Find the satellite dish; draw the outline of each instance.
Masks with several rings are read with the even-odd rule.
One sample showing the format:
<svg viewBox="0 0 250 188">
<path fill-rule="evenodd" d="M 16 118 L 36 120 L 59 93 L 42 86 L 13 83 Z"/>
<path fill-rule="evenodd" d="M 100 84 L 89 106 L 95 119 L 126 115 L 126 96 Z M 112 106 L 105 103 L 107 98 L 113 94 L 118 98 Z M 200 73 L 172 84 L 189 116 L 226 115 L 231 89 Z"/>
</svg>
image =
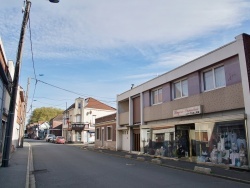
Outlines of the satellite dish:
<svg viewBox="0 0 250 188">
<path fill-rule="evenodd" d="M 57 3 L 61 0 L 48 0 L 52 3 Z"/>
</svg>

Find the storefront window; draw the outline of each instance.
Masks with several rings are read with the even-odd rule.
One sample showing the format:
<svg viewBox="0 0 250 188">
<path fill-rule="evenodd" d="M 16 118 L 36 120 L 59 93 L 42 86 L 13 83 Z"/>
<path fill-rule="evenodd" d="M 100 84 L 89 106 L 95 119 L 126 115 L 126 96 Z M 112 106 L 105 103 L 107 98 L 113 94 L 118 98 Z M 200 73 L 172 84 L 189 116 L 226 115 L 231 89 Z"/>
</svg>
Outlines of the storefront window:
<svg viewBox="0 0 250 188">
<path fill-rule="evenodd" d="M 142 132 L 142 135 L 148 138 L 145 143 L 144 152 L 149 154 L 152 155 L 160 156 L 175 157 L 176 155 L 176 151 L 175 134 L 175 128 L 173 127 L 169 127 L 169 128 L 158 130 L 152 130 L 152 138 L 150 137 L 151 133 L 150 130 L 146 130 Z"/>
<path fill-rule="evenodd" d="M 197 158 L 197 162 L 204 162 L 216 164 L 222 164 L 239 167 L 243 168 L 246 167 L 248 163 L 247 158 L 247 150 L 246 135 L 244 121 L 231 121 L 229 122 L 219 122 L 207 124 L 196 124 L 195 129 L 196 146 Z"/>
</svg>

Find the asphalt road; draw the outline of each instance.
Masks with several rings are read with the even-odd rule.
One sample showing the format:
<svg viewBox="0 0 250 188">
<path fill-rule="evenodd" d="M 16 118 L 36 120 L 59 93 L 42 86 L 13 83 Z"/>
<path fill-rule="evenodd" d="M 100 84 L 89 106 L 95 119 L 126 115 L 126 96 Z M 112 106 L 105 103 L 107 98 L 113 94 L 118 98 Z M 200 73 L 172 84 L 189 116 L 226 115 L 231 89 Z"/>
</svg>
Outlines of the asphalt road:
<svg viewBox="0 0 250 188">
<path fill-rule="evenodd" d="M 33 150 L 34 172 L 37 188 L 56 188 L 54 187 L 69 188 L 81 187 L 88 188 L 155 188 L 159 187 L 178 188 L 194 188 L 198 187 L 207 188 L 232 188 L 239 187 L 241 188 L 250 187 L 249 185 L 244 184 L 217 178 L 205 175 L 197 174 L 168 168 L 149 163 L 124 158 L 116 157 L 95 152 L 81 149 L 72 145 L 61 145 L 49 143 L 42 141 L 29 140 Z"/>
</svg>

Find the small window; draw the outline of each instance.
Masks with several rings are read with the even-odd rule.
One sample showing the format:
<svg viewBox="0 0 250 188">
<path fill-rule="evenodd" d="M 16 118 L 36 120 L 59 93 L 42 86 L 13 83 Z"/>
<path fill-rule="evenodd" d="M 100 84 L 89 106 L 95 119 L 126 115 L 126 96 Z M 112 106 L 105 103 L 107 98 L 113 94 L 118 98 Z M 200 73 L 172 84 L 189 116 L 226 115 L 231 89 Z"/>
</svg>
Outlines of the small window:
<svg viewBox="0 0 250 188">
<path fill-rule="evenodd" d="M 162 88 L 158 88 L 160 89 L 153 90 L 152 93 L 152 104 L 157 104 L 162 103 Z"/>
<path fill-rule="evenodd" d="M 188 95 L 188 83 L 187 79 L 183 80 L 182 80 L 174 83 L 173 86 L 173 93 L 174 99 L 185 97 L 189 96 Z"/>
<path fill-rule="evenodd" d="M 224 66 L 219 66 L 221 67 L 214 68 L 203 73 L 203 83 L 204 91 L 207 91 L 218 88 L 223 87 L 226 85 L 225 76 Z"/>
<path fill-rule="evenodd" d="M 96 131 L 96 140 L 99 140 L 100 138 L 100 128 L 97 128 Z"/>
<path fill-rule="evenodd" d="M 112 127 L 107 127 L 107 140 L 112 140 L 112 134 L 111 136 L 112 131 Z"/>
</svg>

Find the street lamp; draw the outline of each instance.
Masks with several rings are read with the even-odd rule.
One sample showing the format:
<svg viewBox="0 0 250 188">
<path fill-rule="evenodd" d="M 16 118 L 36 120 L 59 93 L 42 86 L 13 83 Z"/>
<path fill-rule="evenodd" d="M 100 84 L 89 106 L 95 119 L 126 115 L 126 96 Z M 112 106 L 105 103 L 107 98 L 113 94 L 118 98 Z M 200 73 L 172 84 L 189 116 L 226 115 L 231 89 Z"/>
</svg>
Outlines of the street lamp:
<svg viewBox="0 0 250 188">
<path fill-rule="evenodd" d="M 9 161 L 10 150 L 12 141 L 12 137 L 14 121 L 14 117 L 16 104 L 17 92 L 18 90 L 19 76 L 21 65 L 22 53 L 25 33 L 30 11 L 31 4 L 32 3 L 28 0 L 25 1 L 26 5 L 25 7 L 24 14 L 21 29 L 20 37 L 19 41 L 15 67 L 14 78 L 12 84 L 11 98 L 10 100 L 8 117 L 5 135 L 5 139 L 3 151 L 2 162 L 2 167 L 8 167 Z M 57 3 L 60 1 L 58 0 L 48 0 L 52 3 Z"/>
<path fill-rule="evenodd" d="M 48 0 L 52 3 L 57 3 L 61 0 Z"/>
</svg>

